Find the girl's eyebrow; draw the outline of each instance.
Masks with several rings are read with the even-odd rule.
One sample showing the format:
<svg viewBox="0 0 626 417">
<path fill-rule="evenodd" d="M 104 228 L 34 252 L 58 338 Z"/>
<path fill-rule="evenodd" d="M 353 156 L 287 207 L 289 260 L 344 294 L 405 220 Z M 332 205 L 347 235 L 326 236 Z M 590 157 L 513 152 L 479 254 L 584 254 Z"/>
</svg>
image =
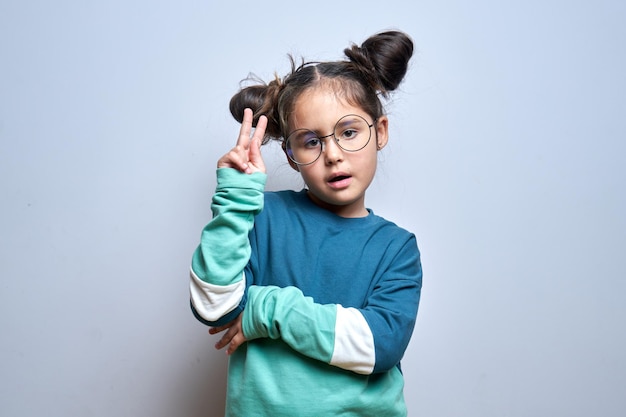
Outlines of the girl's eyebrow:
<svg viewBox="0 0 626 417">
<path fill-rule="evenodd" d="M 333 126 L 332 134 L 337 127 L 342 127 L 358 119 L 359 117 L 365 120 L 369 124 L 370 124 L 367 120 L 365 116 L 361 116 L 356 114 L 349 113 L 341 117 L 337 120 Z M 313 129 L 305 127 L 300 127 L 292 130 L 292 132 L 299 130 L 307 130 L 313 132 L 317 135 L 321 135 L 321 130 L 317 129 Z"/>
<path fill-rule="evenodd" d="M 335 127 L 341 127 L 351 123 L 358 119 L 356 116 L 352 115 L 346 115 L 336 122 Z"/>
</svg>

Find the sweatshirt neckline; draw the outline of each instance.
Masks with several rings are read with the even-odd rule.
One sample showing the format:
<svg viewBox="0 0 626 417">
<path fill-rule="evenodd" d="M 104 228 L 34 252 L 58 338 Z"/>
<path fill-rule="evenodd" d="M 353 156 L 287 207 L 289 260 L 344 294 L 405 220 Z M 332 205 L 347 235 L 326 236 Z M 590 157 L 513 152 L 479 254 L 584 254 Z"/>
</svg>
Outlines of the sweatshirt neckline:
<svg viewBox="0 0 626 417">
<path fill-rule="evenodd" d="M 319 206 L 309 197 L 307 188 L 295 193 L 303 203 L 303 207 L 312 214 L 328 222 L 346 224 L 351 224 L 355 225 L 368 224 L 374 221 L 377 216 L 374 213 L 372 209 L 366 208 L 368 213 L 367 216 L 361 217 L 342 217 L 326 209 Z"/>
</svg>

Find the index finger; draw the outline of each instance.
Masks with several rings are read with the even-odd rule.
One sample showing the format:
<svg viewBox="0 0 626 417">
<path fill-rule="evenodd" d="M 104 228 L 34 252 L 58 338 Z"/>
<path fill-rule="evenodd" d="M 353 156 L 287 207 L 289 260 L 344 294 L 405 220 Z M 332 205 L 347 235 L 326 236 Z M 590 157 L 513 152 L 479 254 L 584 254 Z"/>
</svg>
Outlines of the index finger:
<svg viewBox="0 0 626 417">
<path fill-rule="evenodd" d="M 253 113 L 250 108 L 245 108 L 242 122 L 239 135 L 237 142 L 237 145 L 242 146 L 245 150 L 249 147 L 251 128 L 252 130 Z"/>
</svg>

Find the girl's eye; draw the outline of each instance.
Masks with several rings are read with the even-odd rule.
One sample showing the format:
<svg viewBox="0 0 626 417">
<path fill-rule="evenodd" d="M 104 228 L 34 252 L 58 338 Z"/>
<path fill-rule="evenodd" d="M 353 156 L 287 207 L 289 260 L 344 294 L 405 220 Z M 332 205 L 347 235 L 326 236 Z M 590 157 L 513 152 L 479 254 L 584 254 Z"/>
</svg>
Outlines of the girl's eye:
<svg viewBox="0 0 626 417">
<path fill-rule="evenodd" d="M 316 137 L 309 137 L 311 138 L 307 138 L 304 142 L 304 147 L 307 148 L 314 148 L 319 146 L 320 142 L 320 140 Z"/>
<path fill-rule="evenodd" d="M 291 147 L 295 149 L 308 149 L 315 148 L 320 146 L 320 140 L 314 132 L 302 129 L 294 132 L 288 137 L 288 141 Z"/>
<path fill-rule="evenodd" d="M 346 129 L 346 130 L 342 132 L 341 137 L 343 139 L 350 140 L 348 139 L 353 139 L 358 135 L 358 131 L 355 129 Z"/>
</svg>

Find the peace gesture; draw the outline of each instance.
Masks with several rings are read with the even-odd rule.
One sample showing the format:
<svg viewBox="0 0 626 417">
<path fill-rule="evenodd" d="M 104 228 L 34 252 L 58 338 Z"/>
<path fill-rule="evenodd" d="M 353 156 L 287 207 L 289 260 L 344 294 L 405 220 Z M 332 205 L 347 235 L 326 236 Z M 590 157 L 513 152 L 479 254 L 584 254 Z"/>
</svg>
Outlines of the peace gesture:
<svg viewBox="0 0 626 417">
<path fill-rule="evenodd" d="M 226 167 L 233 168 L 248 174 L 259 172 L 265 173 L 265 167 L 260 148 L 267 124 L 267 120 L 266 116 L 260 116 L 255 130 L 251 137 L 253 114 L 252 109 L 246 108 L 241 126 L 239 135 L 236 146 L 221 158 L 219 159 L 217 164 L 218 168 L 222 168 Z"/>
</svg>

